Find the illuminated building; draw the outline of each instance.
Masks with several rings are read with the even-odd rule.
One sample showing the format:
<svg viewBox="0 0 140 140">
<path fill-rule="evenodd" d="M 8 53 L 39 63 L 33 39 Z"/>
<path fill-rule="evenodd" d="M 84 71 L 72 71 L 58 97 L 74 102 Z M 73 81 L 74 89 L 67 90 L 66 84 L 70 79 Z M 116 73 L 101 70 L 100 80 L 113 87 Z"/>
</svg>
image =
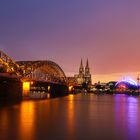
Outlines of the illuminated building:
<svg viewBox="0 0 140 140">
<path fill-rule="evenodd" d="M 69 86 L 74 86 L 78 85 L 77 80 L 75 77 L 67 77 L 67 79 Z"/>
<path fill-rule="evenodd" d="M 85 76 L 84 74 L 85 83 L 91 84 L 92 83 L 91 80 L 90 67 L 89 69 L 88 58 L 87 61 L 85 69 Z"/>
<path fill-rule="evenodd" d="M 115 86 L 116 86 L 116 88 L 123 91 L 128 90 L 134 90 L 138 89 L 138 83 L 135 81 L 129 78 L 127 78 L 123 80 L 117 82 Z"/>
<path fill-rule="evenodd" d="M 84 75 L 84 69 L 82 60 L 81 58 L 81 62 L 79 70 L 79 74 L 75 74 L 75 76 L 74 76 L 76 79 L 78 84 L 81 85 L 83 84 L 85 79 L 84 78 L 85 73 Z"/>
<path fill-rule="evenodd" d="M 91 85 L 92 81 L 91 80 L 90 68 L 89 67 L 88 58 L 87 60 L 85 69 L 84 70 L 82 59 L 81 60 L 81 65 L 80 63 L 79 73 L 74 75 L 75 79 L 76 78 L 78 85 L 81 85 L 85 83 L 88 85 Z"/>
</svg>

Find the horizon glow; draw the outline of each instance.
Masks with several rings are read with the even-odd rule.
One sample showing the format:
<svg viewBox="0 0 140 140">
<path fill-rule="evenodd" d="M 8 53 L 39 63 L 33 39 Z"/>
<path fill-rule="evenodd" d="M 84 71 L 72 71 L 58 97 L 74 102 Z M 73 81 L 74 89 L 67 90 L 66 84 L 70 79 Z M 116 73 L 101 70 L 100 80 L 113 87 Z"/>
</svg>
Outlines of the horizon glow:
<svg viewBox="0 0 140 140">
<path fill-rule="evenodd" d="M 92 1 L 88 0 L 76 0 L 66 1 L 62 0 L 58 1 L 56 0 L 52 1 L 46 0 L 22 0 L 18 1 L 4 0 L 0 0 L 0 50 L 4 51 L 9 56 L 15 61 L 26 60 L 50 60 L 55 62 L 63 69 L 65 73 L 74 73 L 78 72 L 81 58 L 83 58 L 84 66 L 88 57 L 91 72 L 93 76 L 93 81 L 105 81 L 119 78 L 119 75 L 112 75 L 112 73 L 117 74 L 121 73 L 124 75 L 130 72 L 135 74 L 140 71 L 140 66 L 138 62 L 140 55 L 139 56 L 140 48 L 140 20 L 139 16 L 140 10 L 140 1 L 125 1 L 119 0 L 115 1 L 107 0 L 96 0 Z M 98 77 L 94 77 L 95 74 Z"/>
</svg>

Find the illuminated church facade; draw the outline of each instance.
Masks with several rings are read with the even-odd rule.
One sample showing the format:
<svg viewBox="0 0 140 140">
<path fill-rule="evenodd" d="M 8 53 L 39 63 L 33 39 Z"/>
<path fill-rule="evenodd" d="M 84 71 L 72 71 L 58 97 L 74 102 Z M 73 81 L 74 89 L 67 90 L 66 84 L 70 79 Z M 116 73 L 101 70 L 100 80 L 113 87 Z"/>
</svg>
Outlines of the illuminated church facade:
<svg viewBox="0 0 140 140">
<path fill-rule="evenodd" d="M 88 60 L 87 58 L 87 60 L 85 68 L 84 69 L 82 58 L 81 61 L 79 69 L 79 73 L 74 75 L 74 76 L 76 80 L 78 85 L 81 85 L 85 83 L 89 85 L 93 84 L 92 83 L 92 81 L 90 71 Z"/>
</svg>

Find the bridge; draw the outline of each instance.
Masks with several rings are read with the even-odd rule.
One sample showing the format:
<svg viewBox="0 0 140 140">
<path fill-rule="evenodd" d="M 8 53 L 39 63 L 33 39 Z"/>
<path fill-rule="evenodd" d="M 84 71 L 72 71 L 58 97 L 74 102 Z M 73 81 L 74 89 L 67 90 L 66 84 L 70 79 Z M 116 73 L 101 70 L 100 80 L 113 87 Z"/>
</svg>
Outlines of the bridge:
<svg viewBox="0 0 140 140">
<path fill-rule="evenodd" d="M 52 61 L 47 60 L 29 61 L 18 61 L 16 62 L 6 54 L 2 51 L 0 51 L 0 77 L 2 80 L 2 77 L 9 79 L 14 79 L 15 77 L 16 81 L 18 78 L 22 83 L 26 82 L 30 82 L 31 83 L 31 87 L 32 89 L 36 87 L 36 89 L 44 89 L 44 91 L 49 92 L 51 92 L 51 94 L 58 93 L 56 94 L 64 93 L 62 92 L 66 93 L 68 92 L 67 83 L 67 79 L 65 74 L 61 67 L 59 65 Z M 1 82 L 0 85 L 2 85 Z"/>
<path fill-rule="evenodd" d="M 27 79 L 41 81 L 49 82 L 54 83 L 62 84 L 66 84 L 67 82 L 65 74 L 62 69 L 61 69 L 59 65 L 58 66 L 55 62 L 49 61 L 18 61 L 17 63 L 22 70 L 23 70 L 22 75 L 22 79 Z"/>
</svg>

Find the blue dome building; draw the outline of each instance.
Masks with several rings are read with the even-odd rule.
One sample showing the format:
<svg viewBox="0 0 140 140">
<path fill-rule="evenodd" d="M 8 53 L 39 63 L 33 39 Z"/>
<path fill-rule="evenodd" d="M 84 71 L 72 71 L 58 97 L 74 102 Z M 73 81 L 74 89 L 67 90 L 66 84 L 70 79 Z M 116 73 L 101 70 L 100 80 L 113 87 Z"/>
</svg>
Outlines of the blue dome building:
<svg viewBox="0 0 140 140">
<path fill-rule="evenodd" d="M 139 87 L 138 83 L 132 79 L 131 78 L 127 78 L 125 79 L 124 79 L 120 81 L 117 82 L 115 86 L 117 88 L 115 89 L 126 90 L 137 90 Z"/>
</svg>

